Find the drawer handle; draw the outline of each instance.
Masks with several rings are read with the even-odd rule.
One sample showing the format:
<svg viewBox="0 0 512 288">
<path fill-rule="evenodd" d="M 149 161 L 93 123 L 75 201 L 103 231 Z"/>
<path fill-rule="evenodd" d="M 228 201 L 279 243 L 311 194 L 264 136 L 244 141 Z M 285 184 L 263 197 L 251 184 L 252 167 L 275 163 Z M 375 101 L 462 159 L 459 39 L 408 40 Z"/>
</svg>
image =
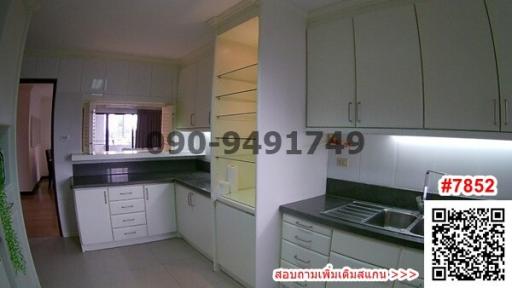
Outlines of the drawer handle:
<svg viewBox="0 0 512 288">
<path fill-rule="evenodd" d="M 131 222 L 136 220 L 133 218 L 129 219 L 123 219 L 122 222 Z"/>
<path fill-rule="evenodd" d="M 131 192 L 121 192 L 120 195 L 130 195 L 134 193 Z"/>
<path fill-rule="evenodd" d="M 129 205 L 125 206 L 121 206 L 121 208 L 125 209 L 128 208 L 132 208 L 135 206 L 133 205 Z"/>
<path fill-rule="evenodd" d="M 304 260 L 299 257 L 296 255 L 294 255 L 294 259 L 299 261 L 305 264 L 310 264 L 311 262 L 311 260 Z"/>
<path fill-rule="evenodd" d="M 122 233 L 125 235 L 130 235 L 137 234 L 137 232 L 135 231 L 131 231 L 133 232 L 128 232 Z"/>
<path fill-rule="evenodd" d="M 310 229 L 309 230 L 313 229 L 313 225 L 307 225 L 300 223 L 302 222 L 296 221 L 295 223 L 296 225 L 306 229 Z"/>
<path fill-rule="evenodd" d="M 295 235 L 294 238 L 299 241 L 306 243 L 312 243 L 312 240 L 306 240 L 301 238 L 297 235 Z"/>
</svg>

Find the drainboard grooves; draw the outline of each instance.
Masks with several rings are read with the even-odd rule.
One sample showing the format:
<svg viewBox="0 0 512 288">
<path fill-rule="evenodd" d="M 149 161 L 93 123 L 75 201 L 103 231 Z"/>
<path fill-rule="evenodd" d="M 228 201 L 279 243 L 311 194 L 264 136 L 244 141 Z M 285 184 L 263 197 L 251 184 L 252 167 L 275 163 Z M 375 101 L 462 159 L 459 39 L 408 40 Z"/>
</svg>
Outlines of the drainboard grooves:
<svg viewBox="0 0 512 288">
<path fill-rule="evenodd" d="M 382 207 L 366 203 L 354 201 L 348 204 L 329 210 L 321 212 L 323 214 L 336 218 L 349 221 L 356 222 L 361 222 L 375 215 L 384 209 Z"/>
</svg>

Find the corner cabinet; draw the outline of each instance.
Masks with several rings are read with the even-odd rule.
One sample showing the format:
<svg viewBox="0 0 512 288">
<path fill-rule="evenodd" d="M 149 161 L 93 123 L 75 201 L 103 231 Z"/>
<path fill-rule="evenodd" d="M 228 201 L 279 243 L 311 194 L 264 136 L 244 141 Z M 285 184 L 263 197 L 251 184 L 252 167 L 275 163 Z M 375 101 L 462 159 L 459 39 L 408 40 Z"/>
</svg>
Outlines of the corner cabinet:
<svg viewBox="0 0 512 288">
<path fill-rule="evenodd" d="M 149 235 L 157 235 L 169 233 L 177 231 L 176 230 L 175 197 L 174 186 L 173 184 L 153 184 L 144 186 L 145 192 L 145 203 L 147 219 L 147 227 Z"/>
<path fill-rule="evenodd" d="M 208 257 L 213 259 L 213 218 L 214 214 L 213 209 L 213 204 L 210 199 L 193 190 L 178 184 L 176 184 L 176 207 L 178 227 L 179 234 L 188 242 L 202 253 Z"/>
<path fill-rule="evenodd" d="M 74 189 L 76 211 L 81 244 L 83 251 L 103 249 L 166 239 L 175 235 L 176 227 L 174 192 L 172 184 L 152 184 L 150 185 L 133 185 L 78 189 Z"/>
<path fill-rule="evenodd" d="M 74 189 L 75 199 L 76 211 L 80 237 L 82 244 L 90 244 L 103 243 L 113 241 L 113 236 L 110 215 L 110 211 L 106 186 L 101 188 L 79 189 Z"/>
</svg>

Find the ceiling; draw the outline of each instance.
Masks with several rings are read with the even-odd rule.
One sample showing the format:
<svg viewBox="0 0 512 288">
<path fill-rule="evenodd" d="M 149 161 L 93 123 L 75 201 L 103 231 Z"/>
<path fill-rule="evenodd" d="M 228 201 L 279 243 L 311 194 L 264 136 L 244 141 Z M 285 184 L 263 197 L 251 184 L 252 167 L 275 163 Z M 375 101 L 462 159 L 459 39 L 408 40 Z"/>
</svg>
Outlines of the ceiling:
<svg viewBox="0 0 512 288">
<path fill-rule="evenodd" d="M 177 59 L 206 44 L 214 38 L 214 30 L 205 22 L 210 18 L 219 14 L 241 0 L 96 0 L 42 0 L 41 8 L 33 16 L 27 39 L 27 48 L 35 50 L 76 50 L 104 52 Z M 298 0 L 306 3 L 311 0 Z"/>
</svg>

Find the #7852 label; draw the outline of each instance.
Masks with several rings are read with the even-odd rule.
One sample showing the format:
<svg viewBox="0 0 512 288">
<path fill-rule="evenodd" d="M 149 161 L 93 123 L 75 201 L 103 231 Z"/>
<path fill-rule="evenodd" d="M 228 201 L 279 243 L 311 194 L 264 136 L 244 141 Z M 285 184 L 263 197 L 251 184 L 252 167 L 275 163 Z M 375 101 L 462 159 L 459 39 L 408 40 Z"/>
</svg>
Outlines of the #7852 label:
<svg viewBox="0 0 512 288">
<path fill-rule="evenodd" d="M 498 186 L 498 181 L 496 177 L 490 175 L 486 176 L 471 176 L 449 175 L 443 175 L 438 182 L 438 190 L 441 196 L 493 196 L 497 195 L 498 191 L 497 184 Z"/>
</svg>

